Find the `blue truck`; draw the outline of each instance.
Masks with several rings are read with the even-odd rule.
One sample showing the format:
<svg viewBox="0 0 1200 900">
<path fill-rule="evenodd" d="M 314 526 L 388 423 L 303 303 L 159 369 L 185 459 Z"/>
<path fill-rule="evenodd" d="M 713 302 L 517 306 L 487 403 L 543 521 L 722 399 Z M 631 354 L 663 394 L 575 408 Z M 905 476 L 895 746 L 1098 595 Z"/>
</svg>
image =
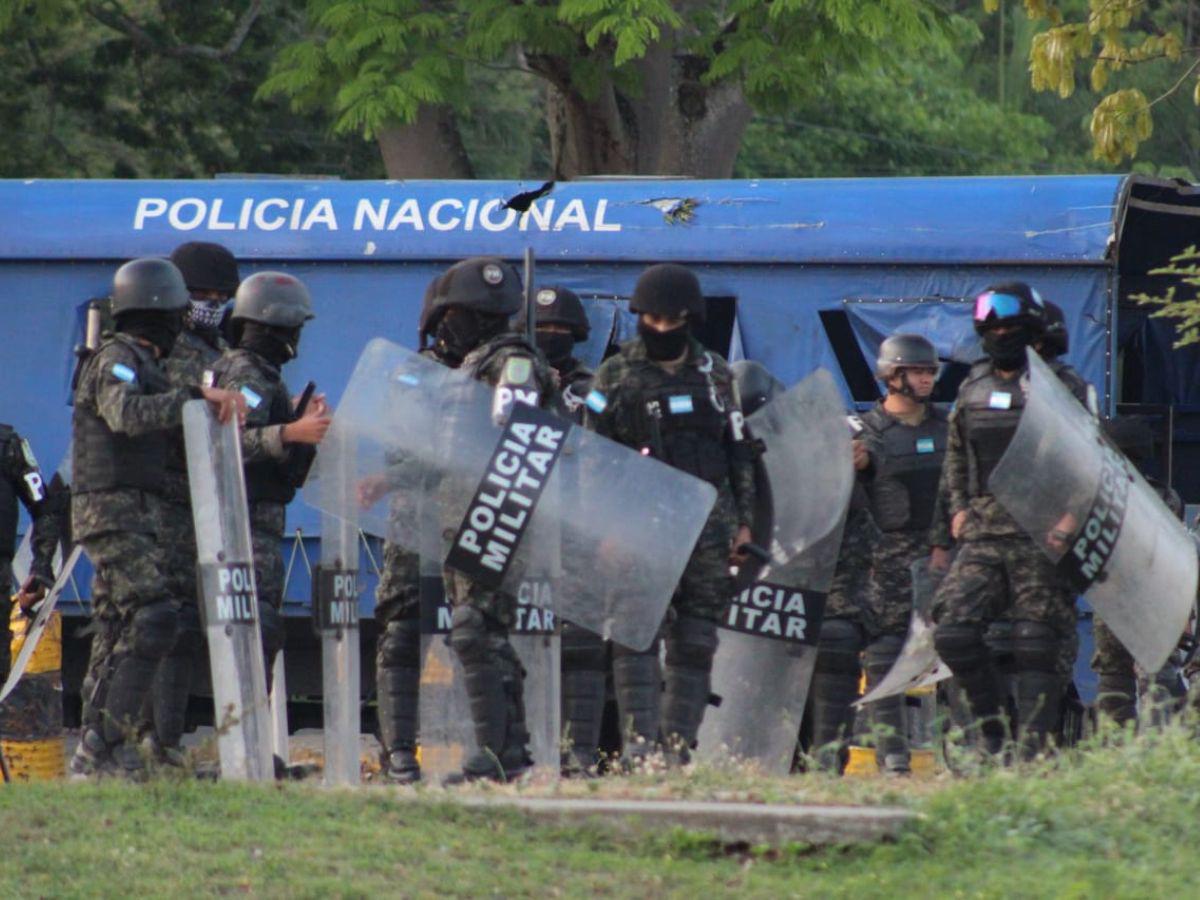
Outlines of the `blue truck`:
<svg viewBox="0 0 1200 900">
<path fill-rule="evenodd" d="M 625 301 L 645 264 L 670 260 L 694 266 L 710 305 L 703 341 L 731 358 L 756 358 L 789 385 L 821 366 L 833 372 L 849 406 L 866 407 L 878 394 L 870 363 L 882 338 L 898 328 L 928 335 L 948 364 L 937 396 L 948 401 L 976 350 L 968 299 L 989 283 L 1019 277 L 1064 308 L 1072 344 L 1068 359 L 1096 388 L 1104 411 L 1126 403 L 1148 405 L 1176 422 L 1173 456 L 1164 466 L 1188 501 L 1200 496 L 1188 417 L 1200 402 L 1200 356 L 1193 350 L 1172 351 L 1172 325 L 1127 300 L 1134 293 L 1166 286 L 1148 273 L 1200 237 L 1200 198 L 1190 184 L 1132 176 L 1083 176 L 732 181 L 601 179 L 558 184 L 523 214 L 506 206 L 508 199 L 537 186 L 518 182 L 347 182 L 335 180 L 219 179 L 207 181 L 0 181 L 0 294 L 5 322 L 5 364 L 0 370 L 0 418 L 28 436 L 47 469 L 66 452 L 70 429 L 69 382 L 90 299 L 106 295 L 114 268 L 131 257 L 168 254 L 184 240 L 218 241 L 237 254 L 244 275 L 263 268 L 290 270 L 309 284 L 318 314 L 288 375 L 297 387 L 312 379 L 335 403 L 366 340 L 379 335 L 414 347 L 420 300 L 427 281 L 454 260 L 481 253 L 519 260 L 527 246 L 537 254 L 539 282 L 568 285 L 584 299 L 594 329 L 585 354 L 594 363 L 634 329 Z M 298 499 L 289 510 L 287 614 L 289 619 L 288 682 L 292 695 L 318 696 L 320 668 L 311 634 L 309 561 L 318 558 L 319 516 Z M 77 634 L 87 610 L 87 570 L 82 569 L 64 607 L 68 619 L 67 690 L 77 687 L 85 653 Z M 377 541 L 362 543 L 364 650 L 370 651 Z M 1085 696 L 1090 686 L 1086 627 L 1079 675 Z"/>
</svg>

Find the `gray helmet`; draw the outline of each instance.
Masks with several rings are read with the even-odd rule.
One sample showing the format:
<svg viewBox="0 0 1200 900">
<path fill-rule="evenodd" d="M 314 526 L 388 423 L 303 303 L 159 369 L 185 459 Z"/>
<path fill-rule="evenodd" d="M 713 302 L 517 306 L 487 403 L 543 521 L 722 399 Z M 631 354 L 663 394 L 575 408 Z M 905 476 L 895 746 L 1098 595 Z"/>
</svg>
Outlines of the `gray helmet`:
<svg viewBox="0 0 1200 900">
<path fill-rule="evenodd" d="M 639 278 L 629 303 L 629 311 L 676 317 L 686 315 L 689 320 L 703 323 L 706 313 L 706 306 L 699 282 L 695 274 L 685 266 L 671 263 L 649 266 Z"/>
<path fill-rule="evenodd" d="M 939 368 L 940 364 L 935 347 L 928 339 L 920 335 L 903 333 L 890 336 L 882 342 L 876 362 L 875 373 L 878 378 L 886 380 L 891 377 L 898 369 L 916 367 L 926 367 Z"/>
<path fill-rule="evenodd" d="M 138 310 L 169 312 L 179 311 L 186 307 L 189 296 L 183 277 L 178 268 L 167 259 L 151 257 L 136 259 L 122 265 L 114 275 L 111 305 L 111 311 L 114 316 Z"/>
<path fill-rule="evenodd" d="M 295 328 L 314 318 L 310 295 L 304 284 L 296 277 L 286 273 L 274 271 L 258 272 L 241 282 L 236 293 L 231 315 L 233 321 L 251 321 L 282 328 Z"/>
<path fill-rule="evenodd" d="M 535 297 L 537 324 L 556 324 L 568 326 L 576 342 L 587 340 L 590 330 L 590 324 L 579 297 L 570 289 L 559 286 L 550 286 L 537 290 Z"/>
<path fill-rule="evenodd" d="M 434 333 L 446 310 L 452 307 L 460 307 L 487 315 L 509 317 L 520 311 L 524 302 L 522 283 L 517 271 L 509 264 L 497 257 L 472 257 L 454 264 L 433 283 L 430 301 L 422 306 L 421 337 Z"/>
<path fill-rule="evenodd" d="M 171 255 L 171 261 L 180 269 L 189 290 L 213 290 L 232 295 L 237 291 L 240 281 L 240 276 L 236 260 L 232 253 L 222 245 L 209 242 L 187 242 L 176 248 Z"/>
<path fill-rule="evenodd" d="M 750 360 L 740 360 L 730 365 L 741 403 L 743 415 L 750 416 L 785 389 L 783 383 L 776 378 L 760 363 Z"/>
</svg>

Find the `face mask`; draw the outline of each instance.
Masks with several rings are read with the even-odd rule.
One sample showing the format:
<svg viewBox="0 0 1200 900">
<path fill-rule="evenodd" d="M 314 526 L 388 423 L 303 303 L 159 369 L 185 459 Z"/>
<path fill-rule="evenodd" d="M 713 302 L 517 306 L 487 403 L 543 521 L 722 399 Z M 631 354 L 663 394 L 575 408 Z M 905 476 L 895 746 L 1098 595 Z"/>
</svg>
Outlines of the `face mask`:
<svg viewBox="0 0 1200 900">
<path fill-rule="evenodd" d="M 1032 336 L 1027 328 L 1018 327 L 1004 334 L 998 334 L 993 331 L 985 332 L 981 338 L 981 344 L 984 352 L 999 369 L 1015 371 L 1023 366 L 1026 358 L 1025 349 L 1031 342 Z"/>
<path fill-rule="evenodd" d="M 686 323 L 669 331 L 661 332 L 653 329 L 639 319 L 638 326 L 638 333 L 646 348 L 648 358 L 657 361 L 668 361 L 677 359 L 682 356 L 688 345 L 690 333 Z"/>
<path fill-rule="evenodd" d="M 473 314 L 452 310 L 442 317 L 434 333 L 434 351 L 441 358 L 452 365 L 459 365 L 469 352 L 479 345 L 481 338 L 478 319 Z"/>
<path fill-rule="evenodd" d="M 210 332 L 216 331 L 222 320 L 224 311 L 222 306 L 203 301 L 189 300 L 187 309 L 185 313 L 185 324 L 191 331 Z"/>
<path fill-rule="evenodd" d="M 119 331 L 150 343 L 159 351 L 160 358 L 168 356 L 182 327 L 183 322 L 180 314 L 157 311 L 134 311 L 118 317 L 117 327 Z"/>
<path fill-rule="evenodd" d="M 565 333 L 538 331 L 536 335 L 536 342 L 538 347 L 543 353 L 552 366 L 559 368 L 570 360 L 575 343 L 573 335 Z"/>
<path fill-rule="evenodd" d="M 255 322 L 244 322 L 238 346 L 257 354 L 277 368 L 281 368 L 286 363 L 297 356 L 301 328 L 287 329 L 270 326 Z"/>
</svg>

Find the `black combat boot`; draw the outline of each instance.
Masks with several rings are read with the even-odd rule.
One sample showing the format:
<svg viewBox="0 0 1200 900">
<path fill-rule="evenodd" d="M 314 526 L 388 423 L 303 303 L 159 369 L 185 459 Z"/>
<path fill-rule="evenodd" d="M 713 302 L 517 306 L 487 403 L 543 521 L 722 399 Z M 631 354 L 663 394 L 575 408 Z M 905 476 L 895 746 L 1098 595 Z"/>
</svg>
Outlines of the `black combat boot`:
<svg viewBox="0 0 1200 900">
<path fill-rule="evenodd" d="M 613 676 L 623 743 L 622 759 L 626 766 L 636 767 L 658 749 L 658 731 L 660 723 L 660 705 L 662 690 L 662 677 L 659 664 L 657 641 L 646 652 L 635 652 L 614 644 L 613 657 Z"/>
<path fill-rule="evenodd" d="M 562 675 L 562 719 L 570 746 L 562 755 L 562 772 L 564 776 L 585 776 L 594 772 L 601 731 L 606 689 L 606 679 L 604 671 L 586 670 L 568 670 L 564 668 Z"/>
</svg>

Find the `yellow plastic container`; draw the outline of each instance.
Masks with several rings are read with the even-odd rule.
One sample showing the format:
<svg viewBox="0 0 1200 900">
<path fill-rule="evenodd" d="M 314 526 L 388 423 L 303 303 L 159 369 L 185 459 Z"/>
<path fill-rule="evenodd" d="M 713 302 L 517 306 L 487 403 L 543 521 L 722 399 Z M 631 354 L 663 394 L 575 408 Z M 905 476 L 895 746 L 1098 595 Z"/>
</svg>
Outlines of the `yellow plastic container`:
<svg viewBox="0 0 1200 900">
<path fill-rule="evenodd" d="M 852 745 L 849 749 L 849 758 L 843 775 L 849 777 L 877 777 L 881 774 L 877 765 L 874 748 Z M 910 766 L 914 777 L 930 777 L 936 772 L 936 761 L 933 749 L 919 749 L 911 749 Z"/>
<path fill-rule="evenodd" d="M 65 742 L 63 726 L 61 668 L 62 662 L 62 621 L 60 613 L 54 612 L 51 617 L 21 679 L 0 710 L 0 749 L 8 764 L 10 775 L 14 781 L 54 780 L 65 777 Z M 11 652 L 14 661 L 24 644 L 27 629 L 32 622 L 15 605 L 9 627 L 12 633 Z"/>
</svg>

